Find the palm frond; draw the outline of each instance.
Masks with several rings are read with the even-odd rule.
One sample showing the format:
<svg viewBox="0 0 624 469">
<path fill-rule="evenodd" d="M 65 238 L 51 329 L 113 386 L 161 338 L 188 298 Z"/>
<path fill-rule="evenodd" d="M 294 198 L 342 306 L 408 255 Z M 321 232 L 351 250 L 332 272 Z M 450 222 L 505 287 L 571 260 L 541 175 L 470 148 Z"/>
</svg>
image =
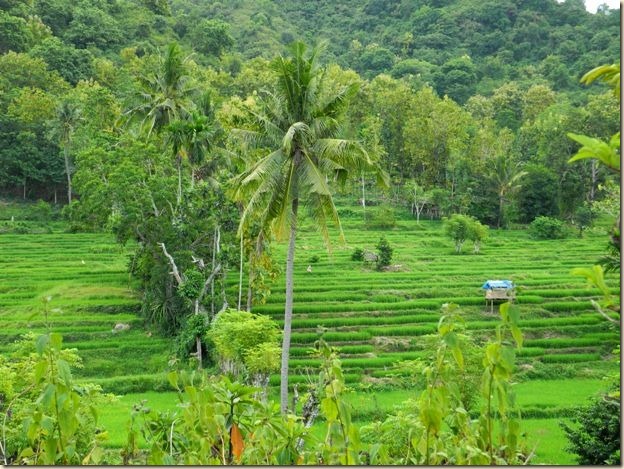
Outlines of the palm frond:
<svg viewBox="0 0 624 469">
<path fill-rule="evenodd" d="M 293 208 L 292 201 L 296 198 L 298 193 L 297 174 L 297 168 L 293 159 L 290 159 L 287 164 L 287 171 L 280 187 L 275 187 L 276 198 L 279 198 L 280 203 L 268 207 L 270 216 L 273 221 L 272 228 L 277 240 L 282 240 L 287 238 L 291 226 L 293 215 Z"/>
<path fill-rule="evenodd" d="M 303 143 L 308 140 L 307 136 L 310 130 L 307 124 L 303 122 L 296 122 L 290 126 L 284 135 L 282 142 L 282 151 L 286 154 L 291 154 L 294 148 L 294 144 L 298 142 Z M 298 135 L 302 136 L 298 139 L 294 138 Z"/>
<path fill-rule="evenodd" d="M 332 161 L 344 169 L 357 171 L 372 168 L 373 164 L 366 151 L 359 142 L 351 140 L 332 138 L 325 138 L 316 140 L 314 147 L 314 153 L 318 159 L 327 159 Z"/>
<path fill-rule="evenodd" d="M 326 176 L 314 162 L 307 152 L 303 152 L 304 159 L 301 165 L 301 171 L 300 182 L 302 185 L 306 185 L 310 187 L 310 193 L 328 196 L 331 196 L 331 192 L 326 182 Z"/>
<path fill-rule="evenodd" d="M 311 194 L 306 200 L 306 206 L 311 216 L 315 221 L 316 228 L 321 234 L 328 250 L 331 254 L 331 245 L 328 228 L 330 223 L 339 229 L 339 240 L 344 243 L 345 239 L 341 224 L 333 199 L 331 195 Z"/>
</svg>

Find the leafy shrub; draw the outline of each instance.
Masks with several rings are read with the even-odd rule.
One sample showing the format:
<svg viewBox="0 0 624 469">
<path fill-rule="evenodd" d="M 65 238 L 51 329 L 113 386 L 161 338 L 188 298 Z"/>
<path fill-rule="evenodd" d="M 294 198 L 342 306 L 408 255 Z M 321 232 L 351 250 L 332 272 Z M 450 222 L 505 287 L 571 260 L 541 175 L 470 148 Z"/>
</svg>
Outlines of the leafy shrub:
<svg viewBox="0 0 624 469">
<path fill-rule="evenodd" d="M 318 263 L 320 259 L 321 258 L 317 255 L 312 255 L 308 260 L 309 263 L 311 264 Z"/>
<path fill-rule="evenodd" d="M 449 218 L 444 218 L 444 223 L 443 225 L 445 234 L 453 240 L 455 244 L 455 252 L 460 253 L 463 244 L 469 236 L 472 223 L 472 219 L 466 215 L 454 214 Z"/>
<path fill-rule="evenodd" d="M 51 221 L 53 213 L 52 208 L 50 204 L 42 200 L 38 200 L 38 202 L 32 206 L 31 215 L 30 219 L 37 221 Z"/>
<path fill-rule="evenodd" d="M 3 439 L 0 447 L 4 461 L 9 463 L 43 465 L 73 465 L 97 463 L 101 460 L 102 452 L 100 444 L 107 434 L 96 431 L 97 409 L 114 398 L 102 394 L 100 388 L 91 384 L 77 385 L 72 378 L 71 367 L 80 367 L 81 363 L 75 349 L 62 349 L 62 336 L 57 333 L 47 333 L 36 338 L 32 333 L 17 344 L 13 356 L 0 356 L 0 413 L 4 418 L 2 426 Z"/>
<path fill-rule="evenodd" d="M 212 353 L 214 345 L 206 334 L 208 327 L 205 315 L 194 315 L 188 316 L 176 338 L 175 343 L 175 353 L 178 358 L 182 360 L 187 360 L 194 353 L 196 357 L 196 353 L 197 338 L 200 338 L 202 345 L 202 365 L 205 367 L 214 364 Z"/>
<path fill-rule="evenodd" d="M 216 316 L 209 331 L 208 335 L 214 343 L 221 369 L 227 372 L 231 372 L 235 375 L 247 372 L 251 380 L 266 385 L 269 374 L 279 368 L 280 349 L 277 345 L 280 337 L 280 332 L 276 322 L 265 316 L 232 309 L 227 309 Z"/>
<path fill-rule="evenodd" d="M 381 270 L 385 267 L 390 265 L 391 259 L 393 254 L 393 250 L 385 237 L 386 236 L 382 236 L 379 241 L 376 247 L 378 251 L 378 257 L 376 265 L 377 266 L 377 270 Z"/>
<path fill-rule="evenodd" d="M 618 400 L 608 396 L 600 396 L 593 399 L 590 406 L 579 408 L 572 420 L 576 425 L 570 426 L 562 421 L 561 425 L 569 441 L 568 450 L 577 455 L 579 465 L 617 465 L 621 464 L 620 455 L 620 406 Z"/>
<path fill-rule="evenodd" d="M 453 240 L 455 244 L 455 252 L 460 254 L 463 243 L 467 240 L 473 241 L 474 245 L 474 252 L 479 254 L 481 242 L 488 236 L 488 228 L 471 216 L 457 214 L 453 214 L 450 218 L 444 218 L 444 228 L 445 234 Z"/>
<path fill-rule="evenodd" d="M 26 234 L 30 233 L 30 229 L 29 229 L 28 225 L 23 222 L 9 221 L 5 221 L 0 223 L 0 234 L 7 234 L 11 233 L 18 234 Z"/>
<path fill-rule="evenodd" d="M 352 218 L 356 216 L 357 212 L 351 209 L 347 208 L 340 208 L 338 209 L 337 210 L 338 216 L 341 218 Z"/>
<path fill-rule="evenodd" d="M 560 239 L 565 238 L 565 231 L 563 222 L 554 218 L 543 216 L 539 216 L 531 223 L 530 228 L 531 236 L 536 239 Z"/>
<path fill-rule="evenodd" d="M 395 211 L 392 207 L 386 206 L 382 206 L 375 209 L 369 210 L 365 212 L 365 224 L 367 228 L 386 229 L 394 228 L 396 225 L 396 216 Z"/>
<path fill-rule="evenodd" d="M 363 249 L 358 247 L 359 248 L 355 248 L 351 256 L 351 260 L 356 261 L 363 261 L 364 259 L 364 251 Z"/>
</svg>

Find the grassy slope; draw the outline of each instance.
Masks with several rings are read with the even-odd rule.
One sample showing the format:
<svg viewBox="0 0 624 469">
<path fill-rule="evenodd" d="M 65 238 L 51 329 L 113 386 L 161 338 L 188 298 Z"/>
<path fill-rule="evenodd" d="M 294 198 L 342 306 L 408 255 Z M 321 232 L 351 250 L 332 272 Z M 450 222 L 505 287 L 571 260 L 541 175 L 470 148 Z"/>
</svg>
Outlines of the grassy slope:
<svg viewBox="0 0 624 469">
<path fill-rule="evenodd" d="M 434 331 L 442 304 L 450 301 L 458 303 L 464 311 L 468 327 L 484 340 L 491 335 L 497 322 L 496 309 L 493 316 L 485 306 L 481 286 L 486 279 L 508 278 L 520 286 L 517 300 L 522 312 L 522 328 L 527 339 L 524 350 L 520 352 L 518 361 L 526 378 L 542 377 L 554 372 L 560 375 L 598 377 L 604 372 L 604 359 L 619 340 L 618 333 L 607 326 L 593 310 L 590 301 L 596 293 L 586 287 L 585 280 L 569 274 L 573 267 L 591 265 L 604 251 L 605 233 L 588 234 L 584 239 L 570 238 L 563 241 L 537 241 L 529 239 L 527 231 L 492 231 L 478 255 L 471 254 L 471 246 L 465 246 L 463 255 L 454 255 L 451 241 L 442 238 L 440 222 L 423 221 L 420 225 L 404 217 L 393 230 L 364 230 L 358 208 L 350 207 L 357 215 L 343 219 L 347 245 L 334 247 L 332 255 L 328 255 L 319 236 L 309 223 L 304 223 L 298 244 L 295 271 L 295 301 L 293 327 L 293 357 L 291 361 L 294 378 L 316 362 L 306 357 L 306 351 L 317 336 L 316 330 L 319 325 L 327 329 L 326 337 L 337 345 L 360 345 L 343 353 L 345 367 L 353 380 L 385 376 L 389 367 L 397 360 L 417 358 L 425 354 L 420 336 Z M 349 260 L 354 247 L 373 249 L 382 234 L 386 236 L 396 252 L 392 262 L 401 266 L 399 272 L 376 272 L 373 267 Z M 269 314 L 280 322 L 283 311 L 283 277 L 266 304 L 255 307 L 254 311 Z M 403 343 L 393 349 L 380 346 L 389 338 Z M 613 275 L 609 281 L 614 293 L 619 292 L 619 280 Z M 309 274 L 306 269 L 314 255 L 321 257 Z M 275 251 L 283 256 L 285 246 L 280 244 Z"/>
<path fill-rule="evenodd" d="M 26 331 L 44 331 L 46 323 L 42 298 L 50 297 L 49 319 L 55 330 L 63 333 L 66 346 L 78 348 L 85 366 L 76 372 L 77 376 L 94 381 L 125 383 L 133 381 L 138 374 L 154 375 L 166 367 L 169 341 L 149 334 L 143 327 L 143 321 L 137 317 L 138 303 L 126 270 L 128 249 L 119 249 L 109 234 L 67 234 L 55 233 L 31 235 L 1 235 L 0 240 L 0 352 L 4 351 Z M 129 324 L 130 330 L 116 334 L 111 331 L 117 322 Z"/>
<path fill-rule="evenodd" d="M 316 325 L 321 324 L 336 336 L 335 344 L 342 346 L 347 377 L 353 381 L 370 380 L 367 376 L 384 377 L 395 360 L 422 356 L 424 352 L 420 335 L 434 329 L 441 303 L 456 300 L 464 309 L 469 327 L 485 338 L 492 332 L 496 319 L 484 307 L 480 283 L 489 278 L 510 278 L 522 287 L 518 299 L 525 322 L 526 347 L 518 359 L 524 366 L 524 379 L 545 375 L 577 377 L 554 381 L 527 381 L 516 386 L 520 403 L 525 409 L 565 408 L 581 402 L 601 386 L 596 377 L 611 367 L 602 359 L 620 338 L 594 315 L 588 302 L 594 292 L 587 290 L 582 279 L 570 276 L 572 267 L 590 265 L 603 251 L 604 235 L 600 233 L 561 241 L 530 241 L 525 231 L 492 232 L 479 255 L 469 254 L 470 246 L 465 246 L 465 255 L 454 256 L 450 242 L 441 237 L 440 223 L 424 221 L 418 227 L 413 220 L 402 219 L 395 230 L 364 230 L 356 207 L 356 217 L 343 219 L 348 245 L 335 247 L 330 258 L 310 223 L 303 223 L 297 254 L 293 366 L 293 378 L 305 369 L 307 349 L 316 336 Z M 148 335 L 136 313 L 138 304 L 125 269 L 127 250 L 120 249 L 107 234 L 0 235 L 0 352 L 8 350 L 10 343 L 27 330 L 44 330 L 41 297 L 52 296 L 50 317 L 55 329 L 64 333 L 66 343 L 79 349 L 86 367 L 76 373 L 83 378 L 102 383 L 106 389 L 123 392 L 158 388 L 163 381 L 160 373 L 166 366 L 169 347 L 167 340 Z M 149 393 L 125 395 L 119 402 L 103 410 L 102 423 L 111 435 L 110 446 L 121 446 L 132 404 L 146 397 L 151 407 L 161 409 L 176 405 L 173 393 Z M 531 437 L 543 431 L 535 462 L 573 463 L 572 456 L 563 454 L 564 439 L 555 419 L 527 419 L 524 426 Z M 394 263 L 402 265 L 401 272 L 378 272 L 349 259 L 355 246 L 373 249 L 380 235 L 385 233 L 395 251 Z M 283 310 L 283 277 L 274 288 L 268 303 L 255 309 L 280 319 Z M 408 391 L 375 392 L 380 410 L 402 400 Z M 404 340 L 402 350 L 383 350 L 376 340 L 381 336 Z M 353 396 L 355 413 L 370 406 L 370 395 L 358 393 Z M 110 332 L 116 322 L 127 322 L 133 327 L 122 335 Z M 313 255 L 321 257 L 309 273 L 305 270 Z M 615 293 L 620 288 L 617 278 L 608 280 Z M 285 246 L 276 246 L 277 255 L 282 257 Z M 231 293 L 236 291 L 232 274 Z"/>
</svg>

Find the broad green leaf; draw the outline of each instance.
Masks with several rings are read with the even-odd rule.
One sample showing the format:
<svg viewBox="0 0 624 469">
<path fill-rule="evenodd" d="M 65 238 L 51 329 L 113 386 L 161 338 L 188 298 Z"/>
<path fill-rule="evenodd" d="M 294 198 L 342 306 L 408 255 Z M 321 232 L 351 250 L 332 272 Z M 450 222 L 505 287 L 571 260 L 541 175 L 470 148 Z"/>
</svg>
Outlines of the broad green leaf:
<svg viewBox="0 0 624 469">
<path fill-rule="evenodd" d="M 463 354 L 460 347 L 455 347 L 451 349 L 451 351 L 459 367 L 459 368 L 463 370 L 464 366 L 464 359 Z"/>
<path fill-rule="evenodd" d="M 50 343 L 53 348 L 58 351 L 62 350 L 61 349 L 62 343 L 62 335 L 59 333 L 54 332 L 50 333 Z"/>
<path fill-rule="evenodd" d="M 37 338 L 35 348 L 36 346 L 36 352 L 40 355 L 42 355 L 50 340 L 50 336 L 47 334 L 43 334 Z"/>
<path fill-rule="evenodd" d="M 602 265 L 595 265 L 590 268 L 576 268 L 571 271 L 572 275 L 585 277 L 588 280 L 589 284 L 594 286 L 600 290 L 606 296 L 610 295 L 609 288 L 608 288 L 604 279 L 604 271 Z"/>
<path fill-rule="evenodd" d="M 522 348 L 523 344 L 523 336 L 521 331 L 519 327 L 515 325 L 512 325 L 510 329 L 513 337 L 518 347 L 518 348 Z"/>
<path fill-rule="evenodd" d="M 71 386 L 72 377 L 69 365 L 65 360 L 59 359 L 57 363 L 59 374 L 60 379 L 63 381 L 66 386 Z"/>
<path fill-rule="evenodd" d="M 176 371 L 172 371 L 167 374 L 167 376 L 168 382 L 177 390 L 179 390 L 178 381 L 178 374 Z"/>
<path fill-rule="evenodd" d="M 44 376 L 48 368 L 48 362 L 45 360 L 40 360 L 35 366 L 35 370 L 34 377 L 36 382 L 39 383 Z"/>
<path fill-rule="evenodd" d="M 333 400 L 329 398 L 326 398 L 321 401 L 321 410 L 323 414 L 328 422 L 332 422 L 336 420 L 338 415 L 338 410 Z"/>
<path fill-rule="evenodd" d="M 509 320 L 509 311 L 510 303 L 508 302 L 507 302 L 500 304 L 499 311 L 504 323 L 507 323 Z"/>
<path fill-rule="evenodd" d="M 448 333 L 444 335 L 443 339 L 447 346 L 451 348 L 455 348 L 457 347 L 459 342 L 458 341 L 457 335 L 453 332 L 448 332 Z"/>
<path fill-rule="evenodd" d="M 567 136 L 571 139 L 583 145 L 576 154 L 571 157 L 568 161 L 570 163 L 579 160 L 593 158 L 597 159 L 614 171 L 620 171 L 620 159 L 615 147 L 598 139 L 582 135 L 571 133 L 567 133 Z M 609 142 L 613 144 L 613 140 Z"/>
<path fill-rule="evenodd" d="M 56 391 L 56 386 L 50 382 L 46 387 L 43 392 L 37 400 L 37 403 L 43 404 L 43 406 L 48 407 L 51 405 L 54 395 Z"/>
</svg>

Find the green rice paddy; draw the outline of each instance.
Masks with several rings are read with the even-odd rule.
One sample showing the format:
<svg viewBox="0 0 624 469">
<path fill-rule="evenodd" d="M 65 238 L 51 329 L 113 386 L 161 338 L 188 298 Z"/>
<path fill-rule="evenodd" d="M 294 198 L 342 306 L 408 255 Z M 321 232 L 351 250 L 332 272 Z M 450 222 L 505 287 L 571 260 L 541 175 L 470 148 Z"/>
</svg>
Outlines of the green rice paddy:
<svg viewBox="0 0 624 469">
<path fill-rule="evenodd" d="M 466 244 L 462 255 L 454 255 L 452 242 L 443 237 L 440 222 L 401 219 L 393 230 L 365 230 L 359 207 L 351 207 L 354 216 L 342 220 L 347 245 L 335 244 L 330 255 L 311 224 L 303 221 L 297 243 L 295 274 L 295 301 L 291 358 L 291 383 L 306 383 L 319 362 L 308 353 L 321 327 L 325 339 L 340 349 L 346 381 L 358 389 L 361 384 L 396 375 L 395 363 L 426 356 L 424 335 L 435 332 L 441 306 L 449 301 L 461 305 L 467 328 L 483 341 L 493 334 L 498 320 L 497 308 L 486 307 L 481 285 L 488 279 L 511 279 L 518 287 L 516 303 L 520 306 L 525 344 L 517 356 L 516 393 L 524 414 L 526 432 L 533 437 L 540 432 L 535 462 L 571 464 L 574 457 L 564 453 L 565 439 L 556 422 L 570 415 L 570 409 L 600 389 L 604 375 L 618 368 L 611 360 L 613 350 L 620 340 L 619 332 L 593 311 L 590 300 L 598 299 L 597 292 L 587 287 L 585 279 L 569 274 L 574 267 L 590 266 L 605 252 L 606 231 L 599 228 L 581 238 L 535 242 L 522 230 L 491 230 L 478 255 Z M 98 383 L 108 392 L 127 395 L 103 411 L 102 423 L 111 435 L 110 446 L 120 447 L 132 404 L 146 397 L 156 409 L 176 406 L 164 377 L 172 342 L 149 330 L 138 315 L 139 301 L 126 268 L 131 248 L 120 248 L 109 234 L 71 234 L 57 232 L 32 235 L 0 235 L 0 354 L 9 350 L 12 343 L 28 331 L 45 331 L 47 322 L 64 336 L 65 345 L 77 348 L 85 366 L 75 371 L 77 378 Z M 409 388 L 390 391 L 353 393 L 354 417 L 370 418 L 372 408 L 384 413 L 410 393 Z M 355 247 L 373 250 L 381 235 L 385 235 L 394 249 L 393 272 L 376 272 L 374 266 L 349 259 Z M 269 315 L 282 324 L 284 280 L 281 276 L 266 304 L 253 307 L 255 312 Z M 237 293 L 237 272 L 231 271 L 227 287 L 233 303 Z M 616 274 L 606 278 L 612 294 L 619 294 L 620 284 Z M 276 245 L 274 251 L 282 264 L 286 245 Z M 116 323 L 130 324 L 130 330 L 113 333 Z M 51 297 L 46 320 L 42 298 Z M 271 376 L 271 385 L 279 384 L 278 375 Z M 321 259 L 311 264 L 314 255 Z"/>
</svg>

